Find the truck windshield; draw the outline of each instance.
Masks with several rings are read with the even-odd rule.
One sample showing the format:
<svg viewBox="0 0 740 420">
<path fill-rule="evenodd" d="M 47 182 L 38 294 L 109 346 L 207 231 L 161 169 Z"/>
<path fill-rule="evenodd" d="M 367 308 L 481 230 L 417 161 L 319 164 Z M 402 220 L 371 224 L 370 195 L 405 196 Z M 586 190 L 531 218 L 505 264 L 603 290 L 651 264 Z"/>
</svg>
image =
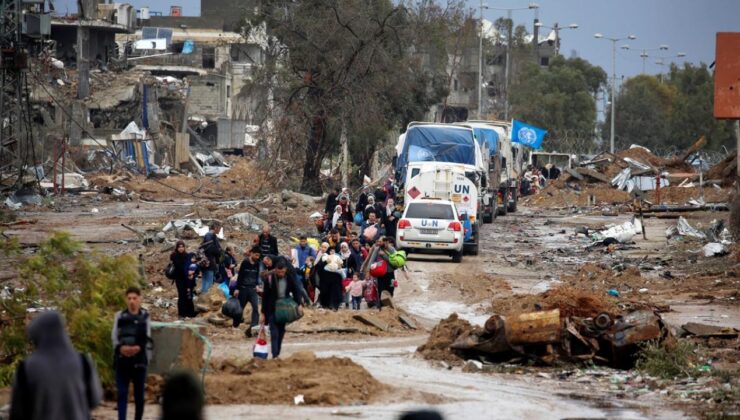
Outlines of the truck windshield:
<svg viewBox="0 0 740 420">
<path fill-rule="evenodd" d="M 406 213 L 406 218 L 425 219 L 432 219 L 453 220 L 455 219 L 452 207 L 448 204 L 426 203 L 410 203 Z"/>
</svg>

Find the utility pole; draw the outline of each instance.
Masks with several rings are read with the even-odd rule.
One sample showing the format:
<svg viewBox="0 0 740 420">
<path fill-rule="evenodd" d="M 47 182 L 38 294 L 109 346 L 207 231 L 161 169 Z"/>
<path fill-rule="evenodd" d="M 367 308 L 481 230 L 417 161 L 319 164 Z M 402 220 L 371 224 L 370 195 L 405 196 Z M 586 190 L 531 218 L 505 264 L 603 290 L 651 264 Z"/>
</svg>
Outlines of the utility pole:
<svg viewBox="0 0 740 420">
<path fill-rule="evenodd" d="M 616 75 L 616 44 L 617 40 L 615 39 L 611 41 L 613 45 L 612 52 L 613 59 L 612 62 L 612 74 L 611 97 L 611 107 L 610 130 L 610 153 L 615 153 L 615 105 L 616 99 L 615 95 Z"/>
<path fill-rule="evenodd" d="M 597 39 L 604 39 L 612 42 L 612 73 L 611 96 L 611 108 L 610 131 L 610 152 L 615 153 L 615 107 L 616 97 L 615 93 L 616 81 L 616 43 L 625 39 L 634 40 L 638 38 L 634 35 L 630 35 L 625 38 L 616 38 L 604 37 L 601 33 L 597 33 L 593 36 Z"/>
<path fill-rule="evenodd" d="M 508 122 L 509 116 L 509 83 L 511 68 L 511 54 L 512 32 L 513 22 L 512 15 L 512 11 L 508 9 L 507 13 L 508 35 L 506 51 L 505 83 L 505 99 L 504 120 Z"/>
<path fill-rule="evenodd" d="M 0 48 L 2 52 L 1 63 L 2 80 L 0 88 L 0 137 L 0 173 L 4 172 L 5 169 L 14 165 L 18 165 L 20 175 L 22 170 L 23 162 L 20 161 L 22 156 L 22 146 L 24 134 L 22 115 L 24 95 L 23 89 L 27 55 L 22 45 L 21 32 L 21 18 L 22 12 L 20 0 L 0 0 L 3 15 L 0 21 Z"/>
<path fill-rule="evenodd" d="M 478 106 L 477 115 L 478 119 L 482 119 L 482 79 L 483 57 L 483 11 L 484 7 L 483 0 L 480 0 L 479 15 L 479 48 L 478 55 L 479 53 L 478 62 Z"/>
</svg>

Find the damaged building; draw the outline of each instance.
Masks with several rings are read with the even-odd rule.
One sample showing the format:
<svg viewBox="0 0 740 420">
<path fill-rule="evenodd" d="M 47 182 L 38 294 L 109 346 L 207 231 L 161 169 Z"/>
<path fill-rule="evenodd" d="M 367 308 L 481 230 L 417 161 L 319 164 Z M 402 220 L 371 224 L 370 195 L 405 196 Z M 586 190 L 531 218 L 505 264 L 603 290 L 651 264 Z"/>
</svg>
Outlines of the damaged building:
<svg viewBox="0 0 740 420">
<path fill-rule="evenodd" d="M 190 170 L 204 173 L 190 152 L 191 148 L 207 152 L 218 149 L 240 153 L 256 145 L 255 137 L 263 118 L 256 114 L 261 103 L 252 97 L 266 98 L 266 94 L 254 95 L 247 88 L 250 76 L 265 60 L 263 35 L 246 38 L 236 30 L 239 21 L 222 12 L 234 2 L 202 1 L 202 16 L 161 16 L 145 8 L 138 11 L 128 4 L 100 4 L 96 1 L 81 1 L 78 15 L 52 17 L 45 57 L 38 67 L 46 76 L 32 83 L 30 99 L 39 120 L 38 137 L 54 144 L 64 141 L 90 169 L 110 166 L 115 159 L 124 160 L 129 168 L 148 175 L 187 164 Z"/>
</svg>

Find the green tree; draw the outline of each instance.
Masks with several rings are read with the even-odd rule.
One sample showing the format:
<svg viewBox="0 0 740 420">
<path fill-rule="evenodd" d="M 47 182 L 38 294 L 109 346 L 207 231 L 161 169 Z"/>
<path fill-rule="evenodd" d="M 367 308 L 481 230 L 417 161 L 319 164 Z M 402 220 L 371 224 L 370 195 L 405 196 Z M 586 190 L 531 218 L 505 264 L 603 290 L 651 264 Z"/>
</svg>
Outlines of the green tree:
<svg viewBox="0 0 740 420">
<path fill-rule="evenodd" d="M 616 99 L 615 145 L 617 149 L 627 148 L 632 144 L 639 144 L 660 153 L 670 143 L 670 122 L 673 104 L 676 97 L 676 90 L 668 84 L 662 84 L 655 76 L 641 75 L 629 79 L 624 83 Z M 604 127 L 604 138 L 608 138 L 610 127 L 610 115 L 608 115 Z"/>
<path fill-rule="evenodd" d="M 83 251 L 82 244 L 70 239 L 68 233 L 56 233 L 40 245 L 36 254 L 22 260 L 18 267 L 19 279 L 21 286 L 10 299 L 0 300 L 2 311 L 0 315 L 0 386 L 9 385 L 18 364 L 31 349 L 25 331 L 30 309 L 55 308 L 64 315 L 71 340 L 77 350 L 89 354 L 95 362 L 104 385 L 110 386 L 114 383 L 112 366 L 113 351 L 110 337 L 114 313 L 125 307 L 124 293 L 129 286 L 137 285 L 140 280 L 135 259 L 131 256 L 121 256 L 115 257 Z M 3 247 L 4 254 L 11 253 L 12 249 Z"/>
<path fill-rule="evenodd" d="M 670 118 L 670 141 L 679 150 L 687 148 L 702 135 L 707 136 L 707 149 L 719 151 L 724 146 L 731 150 L 734 146 L 734 138 L 731 122 L 714 118 L 713 114 L 714 92 L 714 81 L 712 75 L 704 62 L 696 66 L 686 62 L 682 68 L 672 63 L 666 82 L 677 91 Z"/>
<path fill-rule="evenodd" d="M 368 146 L 366 150 L 373 150 L 382 137 L 358 139 L 357 133 L 379 132 L 423 116 L 430 104 L 435 103 L 444 91 L 436 74 L 422 71 L 424 63 L 413 55 L 414 40 L 426 36 L 437 43 L 441 41 L 434 34 L 444 29 L 445 21 L 428 17 L 439 8 L 434 2 L 424 1 L 407 6 L 386 0 L 369 2 L 362 0 L 311 0 L 296 2 L 289 0 L 264 0 L 256 11 L 245 18 L 246 35 L 266 25 L 271 47 L 268 63 L 257 76 L 255 86 L 273 85 L 276 106 L 281 109 L 280 121 L 275 125 L 278 148 L 295 161 L 302 163 L 302 191 L 319 192 L 319 175 L 325 158 L 339 154 L 341 133 L 346 133 L 351 145 Z M 429 31 L 419 33 L 420 28 Z"/>
<path fill-rule="evenodd" d="M 596 121 L 596 106 L 593 94 L 606 83 L 606 74 L 600 67 L 592 65 L 583 59 L 575 58 L 566 59 L 557 55 L 546 69 L 534 63 L 527 64 L 516 77 L 512 86 L 510 101 L 512 112 L 512 117 L 547 129 L 548 133 L 544 147 L 564 151 L 575 151 L 593 143 L 593 134 Z"/>
<path fill-rule="evenodd" d="M 731 150 L 734 146 L 734 138 L 730 121 L 715 120 L 713 113 L 713 102 L 714 86 L 713 77 L 706 65 L 702 63 L 698 67 L 686 62 L 683 67 L 672 65 L 667 78 L 662 82 L 655 76 L 641 75 L 628 79 L 617 96 L 616 105 L 616 114 L 615 137 L 618 148 L 623 148 L 635 143 L 649 148 L 658 154 L 669 155 L 685 150 L 699 138 L 705 135 L 708 141 L 706 150 L 720 151 L 723 145 Z M 607 115 L 603 133 L 606 139 L 609 135 L 610 115 Z"/>
</svg>

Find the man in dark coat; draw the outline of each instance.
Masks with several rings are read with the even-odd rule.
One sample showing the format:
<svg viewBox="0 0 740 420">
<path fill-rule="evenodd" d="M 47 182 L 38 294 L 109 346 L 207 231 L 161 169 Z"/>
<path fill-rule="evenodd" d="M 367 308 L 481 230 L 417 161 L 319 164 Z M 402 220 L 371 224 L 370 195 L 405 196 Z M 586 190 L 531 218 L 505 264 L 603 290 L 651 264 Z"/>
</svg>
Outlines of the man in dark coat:
<svg viewBox="0 0 740 420">
<path fill-rule="evenodd" d="M 273 358 L 277 358 L 280 353 L 285 333 L 286 324 L 277 322 L 276 317 L 276 306 L 279 299 L 290 297 L 302 308 L 300 301 L 300 294 L 295 281 L 291 281 L 289 277 L 288 272 L 290 265 L 285 259 L 280 259 L 276 262 L 275 267 L 267 277 L 265 282 L 262 306 L 262 324 L 268 323 L 270 330 L 271 349 Z"/>
<path fill-rule="evenodd" d="M 57 311 L 49 311 L 41 314 L 33 320 L 28 328 L 28 335 L 35 348 L 34 352 L 25 359 L 17 368 L 12 389 L 11 406 L 9 418 L 13 420 L 40 420 L 51 419 L 74 420 L 91 418 L 91 410 L 100 404 L 103 394 L 102 388 L 94 365 L 90 359 L 75 351 L 64 326 L 64 321 Z"/>
<path fill-rule="evenodd" d="M 220 261 L 223 251 L 221 247 L 218 235 L 221 229 L 221 226 L 219 222 L 213 222 L 210 226 L 209 232 L 204 237 L 201 247 L 208 262 L 207 266 L 202 268 L 202 282 L 201 293 L 206 294 L 215 281 L 216 273 L 220 273 Z"/>
<path fill-rule="evenodd" d="M 356 207 L 355 209 L 356 213 L 364 213 L 364 211 L 368 203 L 368 195 L 370 192 L 370 190 L 368 186 L 363 186 L 361 194 L 359 196 Z"/>
<path fill-rule="evenodd" d="M 336 187 L 333 191 L 329 193 L 326 200 L 325 211 L 326 214 L 331 215 L 336 207 L 338 203 L 338 197 L 341 192 L 340 188 Z"/>
<path fill-rule="evenodd" d="M 271 234 L 271 229 L 269 225 L 264 225 L 262 228 L 262 233 L 255 239 L 254 244 L 258 246 L 263 256 L 268 255 L 278 255 L 278 247 L 277 238 Z"/>
<path fill-rule="evenodd" d="M 258 308 L 259 300 L 257 288 L 262 285 L 262 281 L 260 277 L 260 273 L 263 267 L 260 260 L 261 256 L 261 249 L 257 246 L 253 246 L 246 254 L 239 268 L 234 295 L 239 299 L 241 307 L 244 308 L 248 302 L 252 309 L 250 326 L 244 331 L 247 337 L 252 337 L 252 328 L 258 325 L 259 321 L 259 313 Z M 241 318 L 234 318 L 233 327 L 238 327 L 244 320 Z"/>
</svg>

